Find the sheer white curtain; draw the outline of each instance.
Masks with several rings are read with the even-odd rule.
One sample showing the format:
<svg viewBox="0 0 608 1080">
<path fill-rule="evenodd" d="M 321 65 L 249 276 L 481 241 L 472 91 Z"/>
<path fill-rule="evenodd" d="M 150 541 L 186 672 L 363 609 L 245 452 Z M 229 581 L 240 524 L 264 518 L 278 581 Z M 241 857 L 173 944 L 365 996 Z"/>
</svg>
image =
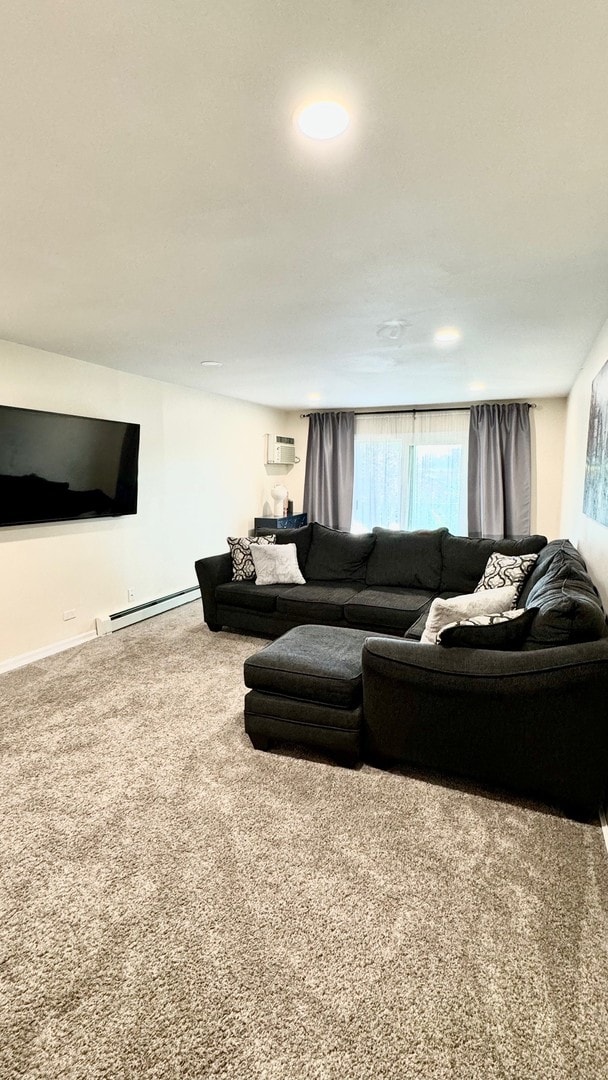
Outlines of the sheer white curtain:
<svg viewBox="0 0 608 1080">
<path fill-rule="evenodd" d="M 469 410 L 421 411 L 417 412 L 358 415 L 355 419 L 355 458 L 352 527 L 353 531 L 367 531 L 376 525 L 398 529 L 432 529 L 446 525 L 455 534 L 467 534 L 467 454 L 469 423 Z"/>
</svg>

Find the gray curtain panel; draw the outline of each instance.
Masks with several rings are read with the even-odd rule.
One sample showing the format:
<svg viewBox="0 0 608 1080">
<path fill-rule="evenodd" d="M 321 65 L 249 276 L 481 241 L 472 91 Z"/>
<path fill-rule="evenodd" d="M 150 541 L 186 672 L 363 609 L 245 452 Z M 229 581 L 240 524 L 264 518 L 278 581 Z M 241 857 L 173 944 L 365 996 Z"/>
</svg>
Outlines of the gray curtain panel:
<svg viewBox="0 0 608 1080">
<path fill-rule="evenodd" d="M 531 507 L 531 462 L 529 404 L 484 404 L 471 407 L 470 416 L 468 469 L 468 524 L 470 537 L 519 538 L 530 535 Z"/>
<path fill-rule="evenodd" d="M 349 531 L 351 523 L 354 467 L 354 412 L 349 412 L 310 413 L 303 502 L 309 521 L 315 521 L 330 527 Z"/>
</svg>

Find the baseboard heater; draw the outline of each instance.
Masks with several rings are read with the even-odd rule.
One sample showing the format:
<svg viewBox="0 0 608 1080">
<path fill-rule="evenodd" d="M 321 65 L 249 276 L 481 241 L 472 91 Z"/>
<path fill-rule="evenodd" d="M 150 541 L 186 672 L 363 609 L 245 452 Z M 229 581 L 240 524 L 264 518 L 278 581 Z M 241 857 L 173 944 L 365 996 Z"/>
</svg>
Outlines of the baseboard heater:
<svg viewBox="0 0 608 1080">
<path fill-rule="evenodd" d="M 197 585 L 123 610 L 106 616 L 97 617 L 95 621 L 97 636 L 102 636 L 157 615 L 163 612 L 195 600 L 201 594 Z"/>
</svg>

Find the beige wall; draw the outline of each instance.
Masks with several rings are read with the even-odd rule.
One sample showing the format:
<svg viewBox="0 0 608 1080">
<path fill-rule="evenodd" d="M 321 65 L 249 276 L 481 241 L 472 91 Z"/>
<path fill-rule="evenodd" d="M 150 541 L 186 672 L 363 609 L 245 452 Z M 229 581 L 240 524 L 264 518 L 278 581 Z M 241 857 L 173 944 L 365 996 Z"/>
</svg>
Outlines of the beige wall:
<svg viewBox="0 0 608 1080">
<path fill-rule="evenodd" d="M 94 631 L 96 618 L 128 607 L 127 588 L 135 589 L 135 602 L 144 602 L 196 584 L 194 559 L 226 550 L 226 535 L 248 533 L 255 517 L 269 508 L 270 488 L 278 481 L 291 486 L 286 468 L 264 465 L 264 436 L 267 431 L 288 434 L 284 412 L 130 375 L 80 361 L 0 341 L 0 401 L 4 404 L 137 422 L 141 424 L 139 505 L 136 517 L 0 528 L 0 664 Z M 75 608 L 77 617 L 65 623 L 62 612 Z"/>
<path fill-rule="evenodd" d="M 0 621 L 0 664 L 95 631 L 95 618 L 128 607 L 127 588 L 135 589 L 135 602 L 144 602 L 195 584 L 194 559 L 226 550 L 225 535 L 248 533 L 256 516 L 272 514 L 271 486 L 279 481 L 287 487 L 296 511 L 302 510 L 308 421 L 295 412 L 288 413 L 135 376 L 7 342 L 0 342 L 0 400 L 5 404 L 132 421 L 141 424 L 139 507 L 136 517 L 0 528 L 0 587 L 3 611 Z M 559 536 L 566 406 L 563 399 L 540 399 L 532 417 L 537 465 L 533 485 L 533 529 L 552 537 Z M 572 397 L 569 424 L 569 443 L 578 445 L 578 466 L 571 456 L 564 488 L 572 507 L 582 486 L 590 380 L 608 347 L 606 340 Z M 606 562 L 606 529 L 570 513 L 566 529 L 575 541 L 580 530 L 592 563 Z M 292 467 L 264 466 L 264 435 L 268 431 L 295 436 L 298 463 Z M 75 608 L 76 618 L 64 623 L 63 612 Z"/>
<path fill-rule="evenodd" d="M 565 398 L 533 399 L 536 407 L 531 413 L 532 445 L 534 466 L 532 480 L 532 531 L 544 534 L 550 539 L 560 536 L 560 515 L 563 474 L 564 448 L 567 402 Z M 302 464 L 294 468 L 293 473 L 288 482 L 290 493 L 294 492 L 294 506 L 302 507 L 305 458 L 308 428 L 308 420 L 300 418 L 300 413 L 290 413 L 288 422 L 289 432 L 295 435 L 298 448 L 302 446 Z M 404 404 L 404 408 L 412 407 Z"/>
<path fill-rule="evenodd" d="M 585 559 L 591 574 L 601 594 L 604 605 L 608 608 L 608 527 L 595 522 L 583 513 L 583 500 L 588 424 L 592 381 L 608 358 L 608 321 L 602 329 L 583 366 L 569 396 L 565 448 L 565 464 L 562 509 L 562 534 L 570 538 L 576 545 Z"/>
</svg>

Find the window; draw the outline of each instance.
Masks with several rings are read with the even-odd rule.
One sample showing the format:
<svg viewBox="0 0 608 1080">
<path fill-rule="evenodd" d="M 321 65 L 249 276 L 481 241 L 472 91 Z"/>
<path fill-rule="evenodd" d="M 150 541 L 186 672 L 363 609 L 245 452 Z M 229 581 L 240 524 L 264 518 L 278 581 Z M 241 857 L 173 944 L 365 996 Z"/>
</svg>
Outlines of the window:
<svg viewBox="0 0 608 1080">
<path fill-rule="evenodd" d="M 358 415 L 355 420 L 355 453 L 352 531 L 367 531 L 377 525 L 397 529 L 433 529 L 445 526 L 453 533 L 462 535 L 467 533 L 467 457 L 469 418 L 468 410 Z"/>
</svg>

